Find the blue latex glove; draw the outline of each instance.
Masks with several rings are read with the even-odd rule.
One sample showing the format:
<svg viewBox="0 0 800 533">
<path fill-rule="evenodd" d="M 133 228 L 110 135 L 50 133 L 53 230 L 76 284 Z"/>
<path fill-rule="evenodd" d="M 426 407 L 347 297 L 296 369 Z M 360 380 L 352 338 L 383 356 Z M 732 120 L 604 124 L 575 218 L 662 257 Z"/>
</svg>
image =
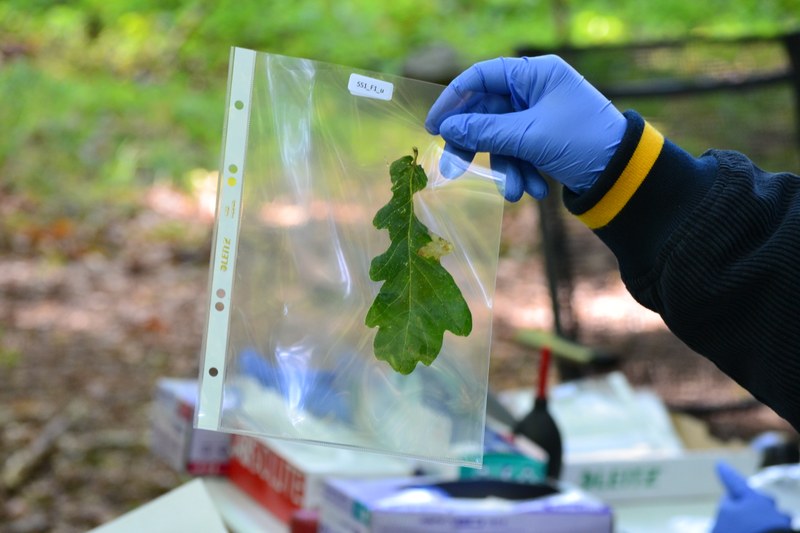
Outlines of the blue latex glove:
<svg viewBox="0 0 800 533">
<path fill-rule="evenodd" d="M 717 473 L 727 492 L 720 501 L 715 525 L 711 533 L 764 533 L 776 530 L 789 530 L 791 525 L 791 518 L 778 510 L 772 498 L 750 488 L 746 480 L 735 469 L 721 461 L 717 466 Z"/>
<path fill-rule="evenodd" d="M 626 129 L 626 120 L 614 106 L 576 71 L 556 55 L 532 58 L 499 58 L 475 64 L 453 80 L 433 105 L 425 122 L 426 128 L 431 134 L 441 134 L 446 143 L 439 169 L 445 177 L 454 178 L 464 173 L 476 152 L 489 152 L 492 169 L 506 176 L 504 195 L 510 201 L 519 200 L 524 191 L 541 200 L 547 193 L 547 184 L 539 173 L 544 172 L 578 194 L 593 185 L 610 160 Z"/>
</svg>

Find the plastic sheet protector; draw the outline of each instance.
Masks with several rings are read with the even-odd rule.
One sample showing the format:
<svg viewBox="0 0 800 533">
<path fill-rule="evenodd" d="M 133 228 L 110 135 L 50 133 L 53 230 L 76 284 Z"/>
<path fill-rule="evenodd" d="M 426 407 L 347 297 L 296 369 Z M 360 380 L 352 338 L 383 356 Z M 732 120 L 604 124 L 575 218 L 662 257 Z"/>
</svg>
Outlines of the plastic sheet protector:
<svg viewBox="0 0 800 533">
<path fill-rule="evenodd" d="M 495 176 L 477 159 L 463 177 L 445 180 L 437 170 L 444 142 L 424 131 L 424 118 L 443 86 L 326 63 L 234 48 L 231 53 L 227 102 L 209 291 L 208 314 L 200 371 L 200 395 L 195 424 L 199 428 L 342 447 L 471 466 L 481 465 L 491 337 L 492 311 L 503 205 Z M 370 278 L 371 261 L 390 247 L 389 232 L 372 224 L 377 212 L 392 198 L 391 163 L 414 152 L 427 177 L 427 185 L 413 196 L 413 211 L 426 228 L 451 244 L 439 262 L 452 276 L 471 312 L 472 328 L 466 337 L 445 330 L 440 352 L 429 365 L 420 363 L 405 375 L 375 355 L 376 327 L 367 327 L 365 318 L 382 285 Z M 423 299 L 412 302 L 434 316 L 442 310 Z"/>
</svg>

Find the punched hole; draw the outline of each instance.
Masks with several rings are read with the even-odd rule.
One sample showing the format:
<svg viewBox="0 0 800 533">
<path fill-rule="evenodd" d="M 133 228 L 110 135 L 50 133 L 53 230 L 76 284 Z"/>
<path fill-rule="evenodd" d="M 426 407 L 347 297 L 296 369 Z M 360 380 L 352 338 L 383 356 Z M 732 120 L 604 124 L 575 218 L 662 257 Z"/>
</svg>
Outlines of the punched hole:
<svg viewBox="0 0 800 533">
<path fill-rule="evenodd" d="M 217 368 L 215 367 L 211 367 L 209 370 L 209 375 L 212 377 L 216 377 L 218 374 L 219 373 Z"/>
<path fill-rule="evenodd" d="M 215 308 L 217 311 L 221 311 L 224 310 L 225 307 L 223 303 L 221 302 L 219 302 L 215 304 Z"/>
</svg>

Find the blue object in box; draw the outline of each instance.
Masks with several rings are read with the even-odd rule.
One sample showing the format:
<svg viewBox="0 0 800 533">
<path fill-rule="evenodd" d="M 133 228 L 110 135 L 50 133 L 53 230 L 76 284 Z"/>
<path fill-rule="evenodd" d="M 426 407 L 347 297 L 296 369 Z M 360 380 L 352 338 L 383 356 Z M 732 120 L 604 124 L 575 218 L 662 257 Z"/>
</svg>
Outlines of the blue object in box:
<svg viewBox="0 0 800 533">
<path fill-rule="evenodd" d="M 244 348 L 239 355 L 239 363 L 242 373 L 253 377 L 264 387 L 274 389 L 287 399 L 293 395 L 301 396 L 303 401 L 303 408 L 315 416 L 325 418 L 332 416 L 341 421 L 348 423 L 352 421 L 352 409 L 348 400 L 351 396 L 335 383 L 336 373 L 329 371 L 317 371 L 305 368 L 298 370 L 291 367 L 285 368 L 271 364 L 256 350 L 251 348 Z"/>
<path fill-rule="evenodd" d="M 607 505 L 581 491 L 545 484 L 519 483 L 495 480 L 472 480 L 450 481 L 434 478 L 404 478 L 373 480 L 329 480 L 326 484 L 321 507 L 320 533 L 454 533 L 466 530 L 475 533 L 612 533 L 613 513 Z"/>
</svg>

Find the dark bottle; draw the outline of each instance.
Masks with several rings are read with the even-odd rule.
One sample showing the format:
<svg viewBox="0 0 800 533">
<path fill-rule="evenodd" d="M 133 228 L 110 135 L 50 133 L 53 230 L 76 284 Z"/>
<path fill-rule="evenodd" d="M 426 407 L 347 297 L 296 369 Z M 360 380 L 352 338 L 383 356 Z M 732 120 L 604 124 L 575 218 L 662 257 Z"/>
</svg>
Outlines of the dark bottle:
<svg viewBox="0 0 800 533">
<path fill-rule="evenodd" d="M 514 427 L 514 433 L 528 438 L 542 448 L 548 455 L 547 475 L 548 479 L 555 480 L 559 479 L 562 466 L 562 443 L 560 431 L 549 411 L 547 399 L 546 389 L 550 360 L 550 351 L 549 347 L 542 347 L 541 354 L 538 387 L 533 409 Z"/>
</svg>

